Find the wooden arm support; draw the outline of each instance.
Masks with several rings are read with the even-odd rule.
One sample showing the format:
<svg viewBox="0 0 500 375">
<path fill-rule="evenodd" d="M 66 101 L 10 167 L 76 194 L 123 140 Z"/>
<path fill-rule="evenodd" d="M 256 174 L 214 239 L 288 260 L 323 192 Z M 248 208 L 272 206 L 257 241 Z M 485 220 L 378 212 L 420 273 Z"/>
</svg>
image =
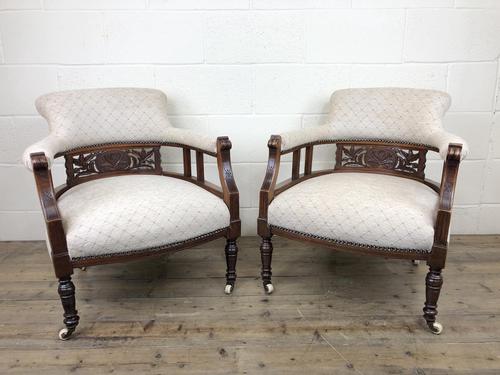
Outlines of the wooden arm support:
<svg viewBox="0 0 500 375">
<path fill-rule="evenodd" d="M 48 161 L 44 153 L 34 153 L 30 155 L 37 190 L 47 230 L 48 238 L 51 249 L 51 256 L 57 277 L 65 277 L 72 274 L 72 267 L 67 248 L 66 238 L 60 214 L 57 205 L 56 197 L 53 185 L 52 176 L 48 165 Z"/>
<path fill-rule="evenodd" d="M 241 230 L 241 223 L 239 215 L 239 192 L 235 181 L 230 158 L 230 152 L 232 145 L 228 137 L 217 137 L 217 161 L 219 176 L 223 194 L 223 199 L 230 211 L 230 228 L 229 239 L 235 239 L 240 236 Z"/>
<path fill-rule="evenodd" d="M 267 220 L 268 206 L 274 197 L 274 193 L 279 172 L 281 153 L 281 137 L 278 135 L 272 135 L 268 143 L 269 153 L 268 166 L 267 164 L 266 174 L 260 191 L 259 214 L 257 222 L 257 227 L 259 235 L 265 237 L 269 237 L 270 235 Z"/>
<path fill-rule="evenodd" d="M 444 163 L 441 181 L 439 204 L 435 228 L 435 236 L 434 240 L 435 246 L 447 246 L 449 230 L 451 218 L 451 213 L 461 158 L 462 144 L 450 144 L 448 150 L 446 159 Z"/>
<path fill-rule="evenodd" d="M 54 221 L 61 220 L 57 205 L 55 193 L 52 180 L 52 176 L 48 166 L 48 161 L 44 153 L 34 153 L 30 155 L 38 194 L 44 218 L 47 223 Z"/>
</svg>

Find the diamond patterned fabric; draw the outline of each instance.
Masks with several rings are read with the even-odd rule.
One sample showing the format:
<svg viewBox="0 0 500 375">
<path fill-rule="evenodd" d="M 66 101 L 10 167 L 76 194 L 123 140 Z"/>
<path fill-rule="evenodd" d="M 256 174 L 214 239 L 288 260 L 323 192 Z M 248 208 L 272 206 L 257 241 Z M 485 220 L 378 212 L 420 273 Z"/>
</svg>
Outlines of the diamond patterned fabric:
<svg viewBox="0 0 500 375">
<path fill-rule="evenodd" d="M 117 142 L 179 142 L 212 152 L 216 151 L 215 140 L 203 136 L 183 129 L 173 128 L 169 122 L 167 115 L 167 98 L 163 92 L 153 89 L 131 88 L 104 88 L 56 92 L 44 95 L 37 99 L 36 104 L 37 110 L 48 121 L 50 134 L 44 139 L 29 147 L 24 154 L 24 161 L 27 167 L 31 168 L 29 154 L 36 152 L 44 152 L 50 161 L 57 153 L 80 147 Z"/>
<path fill-rule="evenodd" d="M 430 188 L 417 181 L 400 177 L 363 173 L 333 173 L 304 181 L 279 194 L 270 204 L 268 214 L 268 222 L 272 225 L 337 241 L 344 241 L 359 244 L 402 249 L 430 251 L 433 245 L 434 229 L 438 206 L 438 194 Z"/>
<path fill-rule="evenodd" d="M 384 139 L 424 144 L 428 143 L 428 138 L 431 133 L 442 129 L 441 119 L 451 104 L 451 99 L 449 95 L 443 92 L 428 90 L 393 88 L 369 88 L 367 89 L 354 89 L 340 90 L 334 93 L 331 98 L 331 109 L 328 122 L 334 129 L 338 137 L 347 139 L 355 137 L 363 139 Z"/>
<path fill-rule="evenodd" d="M 229 226 L 230 218 L 228 208 L 221 199 L 194 184 L 179 179 L 154 175 L 130 175 L 105 178 L 83 183 L 72 188 L 63 194 L 57 202 L 62 219 L 67 239 L 68 250 L 71 258 L 95 256 L 141 250 L 170 244 L 200 236 Z"/>
<path fill-rule="evenodd" d="M 57 92 L 44 95 L 37 99 L 36 104 L 37 110 L 48 122 L 51 135 L 55 137 L 66 141 L 66 147 L 70 148 L 107 142 L 153 140 L 163 139 L 166 135 L 166 130 L 170 125 L 167 116 L 167 98 L 161 91 L 150 89 L 120 88 L 108 88 Z"/>
<path fill-rule="evenodd" d="M 468 153 L 467 146 L 464 140 L 459 137 L 446 132 L 442 125 L 442 118 L 451 104 L 451 99 L 448 94 L 441 91 L 404 88 L 366 88 L 364 89 L 348 89 L 336 91 L 331 98 L 331 108 L 327 123 L 321 126 L 282 134 L 282 149 L 287 150 L 306 142 L 310 142 L 318 140 L 383 140 L 422 144 L 438 148 L 442 157 L 446 156 L 449 143 L 463 143 L 463 158 Z"/>
</svg>

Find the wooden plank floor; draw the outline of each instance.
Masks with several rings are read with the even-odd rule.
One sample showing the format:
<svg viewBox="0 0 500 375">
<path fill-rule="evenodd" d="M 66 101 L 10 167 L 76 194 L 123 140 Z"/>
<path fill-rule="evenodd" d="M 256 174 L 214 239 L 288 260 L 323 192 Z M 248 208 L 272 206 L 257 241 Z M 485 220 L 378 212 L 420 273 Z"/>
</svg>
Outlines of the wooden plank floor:
<svg viewBox="0 0 500 375">
<path fill-rule="evenodd" d="M 317 246 L 276 239 L 273 265 L 275 293 L 269 297 L 264 294 L 259 277 L 258 238 L 250 237 L 239 240 L 238 280 L 234 295 L 223 295 L 225 265 L 222 240 L 166 257 L 75 271 L 74 278 L 81 321 L 73 340 L 62 342 L 57 339 L 57 332 L 62 326 L 62 311 L 56 290 L 57 285 L 43 242 L 5 242 L 0 244 L 0 374 L 94 374 L 105 373 L 122 374 L 485 374 L 500 374 L 500 236 L 462 236 L 453 237 L 439 307 L 439 320 L 444 326 L 443 335 L 435 336 L 425 329 L 421 318 L 424 293 L 425 264 L 415 267 L 408 262 L 334 252 Z"/>
</svg>

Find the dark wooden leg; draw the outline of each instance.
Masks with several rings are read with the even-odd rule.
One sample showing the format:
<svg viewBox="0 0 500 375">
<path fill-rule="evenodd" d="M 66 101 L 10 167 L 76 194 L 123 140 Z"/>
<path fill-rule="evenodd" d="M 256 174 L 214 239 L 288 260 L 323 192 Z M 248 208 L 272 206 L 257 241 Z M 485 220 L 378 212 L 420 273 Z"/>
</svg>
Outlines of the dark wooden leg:
<svg viewBox="0 0 500 375">
<path fill-rule="evenodd" d="M 274 290 L 271 280 L 272 273 L 271 269 L 271 265 L 273 248 L 272 244 L 271 237 L 266 238 L 263 236 L 260 248 L 261 254 L 262 270 L 261 274 L 264 287 L 265 291 L 270 295 Z"/>
<path fill-rule="evenodd" d="M 228 239 L 226 243 L 225 250 L 226 261 L 227 265 L 226 278 L 226 284 L 225 293 L 230 295 L 235 285 L 236 277 L 236 268 L 237 256 L 238 248 L 235 240 Z"/>
<path fill-rule="evenodd" d="M 64 311 L 64 318 L 63 322 L 66 327 L 59 332 L 59 338 L 63 340 L 69 339 L 72 334 L 75 330 L 79 322 L 79 318 L 78 313 L 76 309 L 75 294 L 75 287 L 69 276 L 64 278 L 59 279 L 58 293 L 59 293 Z"/>
<path fill-rule="evenodd" d="M 440 293 L 443 282 L 443 278 L 441 274 L 441 268 L 435 268 L 430 265 L 429 271 L 426 277 L 426 299 L 423 311 L 424 313 L 424 318 L 426 321 L 428 326 L 433 333 L 438 334 L 442 333 L 442 325 L 436 321 L 437 311 L 437 303 Z"/>
</svg>

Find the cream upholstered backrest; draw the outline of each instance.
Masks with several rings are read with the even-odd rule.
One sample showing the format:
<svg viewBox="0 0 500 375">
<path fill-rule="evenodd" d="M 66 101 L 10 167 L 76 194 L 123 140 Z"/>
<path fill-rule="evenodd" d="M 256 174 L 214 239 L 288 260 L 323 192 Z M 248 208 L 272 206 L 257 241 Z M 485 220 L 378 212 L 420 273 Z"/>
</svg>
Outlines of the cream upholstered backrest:
<svg viewBox="0 0 500 375">
<path fill-rule="evenodd" d="M 367 140 L 386 140 L 429 145 L 433 145 L 432 135 L 443 132 L 442 121 L 443 116 L 451 104 L 451 98 L 447 93 L 431 90 L 404 88 L 357 88 L 355 89 L 345 89 L 334 92 L 331 98 L 331 109 L 328 124 L 332 127 L 336 139 Z"/>
<path fill-rule="evenodd" d="M 32 153 L 44 153 L 50 165 L 55 155 L 78 148 L 116 143 L 168 143 L 185 145 L 212 153 L 216 153 L 216 143 L 214 138 L 185 129 L 170 126 L 167 115 L 167 99 L 165 94 L 159 90 L 140 88 L 100 88 L 57 92 L 44 95 L 37 99 L 36 106 L 39 112 L 47 121 L 49 125 L 49 135 L 43 139 L 28 147 L 23 154 L 23 161 L 27 168 L 32 169 L 31 158 Z"/>
<path fill-rule="evenodd" d="M 100 89 L 88 89 L 56 92 L 44 95 L 37 99 L 36 107 L 39 112 L 48 122 L 51 137 L 55 138 L 60 145 L 58 152 L 80 147 L 107 143 L 120 142 L 161 141 L 166 139 L 167 130 L 170 126 L 167 116 L 167 99 L 165 94 L 159 90 L 138 88 L 104 88 Z"/>
<path fill-rule="evenodd" d="M 406 88 L 357 88 L 353 89 L 345 89 L 334 92 L 331 98 L 331 109 L 328 119 L 323 125 L 280 134 L 282 150 L 289 151 L 301 145 L 320 141 L 333 142 L 345 140 L 350 141 L 380 141 L 422 145 L 431 147 L 440 153 L 441 157 L 445 160 L 451 143 L 462 144 L 461 158 L 465 158 L 468 153 L 467 143 L 459 136 L 449 133 L 443 128 L 442 119 L 451 104 L 451 98 L 447 93 L 433 90 Z"/>
</svg>

